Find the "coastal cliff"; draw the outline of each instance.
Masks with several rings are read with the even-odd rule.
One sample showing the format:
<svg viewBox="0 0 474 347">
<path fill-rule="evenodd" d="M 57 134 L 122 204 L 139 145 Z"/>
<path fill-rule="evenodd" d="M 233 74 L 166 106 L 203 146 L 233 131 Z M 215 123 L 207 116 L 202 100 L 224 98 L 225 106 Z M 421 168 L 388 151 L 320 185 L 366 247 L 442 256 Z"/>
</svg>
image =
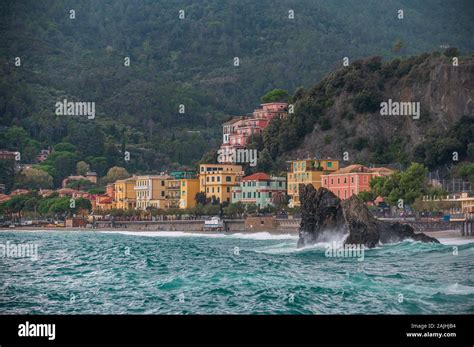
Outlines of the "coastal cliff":
<svg viewBox="0 0 474 347">
<path fill-rule="evenodd" d="M 438 240 L 422 233 L 415 233 L 412 227 L 404 224 L 384 222 L 376 219 L 370 213 L 366 205 L 355 195 L 348 199 L 343 201 L 326 188 L 317 189 L 310 185 L 300 185 L 299 191 L 301 206 L 302 219 L 299 233 L 298 248 L 311 245 L 320 242 L 326 242 L 345 238 L 345 244 L 361 244 L 371 249 L 380 243 L 393 243 L 408 239 L 424 242 L 432 242 L 439 243 Z"/>
</svg>

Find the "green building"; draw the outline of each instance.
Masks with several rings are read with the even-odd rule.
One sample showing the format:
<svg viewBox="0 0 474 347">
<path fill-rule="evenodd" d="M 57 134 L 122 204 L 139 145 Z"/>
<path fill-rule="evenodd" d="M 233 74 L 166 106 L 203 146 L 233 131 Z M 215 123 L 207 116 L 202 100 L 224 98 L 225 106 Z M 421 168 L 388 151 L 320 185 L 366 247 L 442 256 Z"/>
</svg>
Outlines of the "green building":
<svg viewBox="0 0 474 347">
<path fill-rule="evenodd" d="M 243 178 L 240 185 L 232 188 L 232 203 L 241 202 L 245 204 L 255 204 L 260 208 L 264 208 L 270 205 L 274 205 L 273 200 L 277 195 L 284 196 L 286 195 L 286 177 L 273 177 L 265 173 L 259 172 Z"/>
<path fill-rule="evenodd" d="M 175 179 L 193 179 L 197 177 L 197 175 L 196 171 L 192 170 L 184 170 L 182 171 L 174 171 L 170 172 L 170 176 L 171 176 Z"/>
</svg>

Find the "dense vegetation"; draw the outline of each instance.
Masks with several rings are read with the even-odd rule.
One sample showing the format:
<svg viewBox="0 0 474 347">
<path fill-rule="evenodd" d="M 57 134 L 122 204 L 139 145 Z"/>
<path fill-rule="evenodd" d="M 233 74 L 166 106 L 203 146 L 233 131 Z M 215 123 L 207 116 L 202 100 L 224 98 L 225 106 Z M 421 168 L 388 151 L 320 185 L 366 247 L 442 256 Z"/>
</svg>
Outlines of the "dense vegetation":
<svg viewBox="0 0 474 347">
<path fill-rule="evenodd" d="M 339 69 L 330 74 L 315 86 L 306 90 L 300 87 L 290 99 L 295 111 L 286 118 L 273 121 L 264 131 L 262 135 L 254 135 L 250 140 L 249 147 L 258 149 L 261 153 L 256 170 L 271 171 L 277 173 L 285 170 L 285 160 L 291 159 L 291 152 L 302 145 L 306 136 L 312 133 L 316 126 L 319 131 L 317 141 L 333 145 L 339 141 L 344 143 L 345 150 L 357 154 L 364 150 L 369 154 L 367 159 L 357 158 L 351 162 L 378 164 L 399 163 L 401 167 L 408 167 L 412 161 L 423 163 L 429 170 L 443 166 L 451 168 L 460 163 L 464 169 L 451 169 L 453 177 L 469 178 L 474 183 L 469 162 L 474 161 L 474 118 L 471 114 L 463 116 L 446 131 L 440 132 L 440 127 L 432 119 L 430 114 L 424 109 L 418 127 L 424 138 L 414 149 L 407 133 L 392 134 L 388 139 L 377 133 L 373 133 L 368 137 L 359 136 L 352 130 L 340 126 L 341 122 L 348 121 L 349 127 L 354 127 L 364 114 L 376 113 L 380 111 L 380 106 L 387 83 L 397 81 L 404 77 L 416 74 L 425 74 L 429 72 L 423 64 L 431 59 L 436 59 L 447 62 L 453 49 L 447 49 L 443 57 L 437 52 L 401 59 L 396 59 L 384 62 L 381 57 L 377 56 L 354 62 L 350 66 Z M 336 113 L 333 106 L 338 99 L 343 101 L 343 111 Z M 334 142 L 331 136 L 339 132 L 340 138 Z M 453 161 L 453 153 L 457 154 Z"/>
<path fill-rule="evenodd" d="M 297 144 L 300 135 L 317 122 L 326 130 L 332 126 L 328 117 L 315 118 L 320 110 L 332 102 L 317 89 L 312 91 L 318 98 L 304 102 L 309 96 L 296 88 L 313 86 L 325 74 L 341 64 L 342 57 L 358 58 L 376 54 L 389 58 L 439 49 L 440 45 L 457 46 L 463 51 L 473 51 L 474 28 L 470 25 L 474 6 L 468 1 L 454 1 L 447 5 L 441 0 L 432 1 L 428 7 L 422 2 L 392 1 L 388 3 L 376 1 L 365 2 L 363 6 L 357 1 L 233 1 L 210 0 L 173 2 L 169 1 L 32 1 L 2 1 L 0 8 L 0 148 L 21 151 L 23 164 L 33 162 L 40 148 L 56 147 L 58 151 L 41 167 L 52 177 L 55 187 L 66 176 L 76 172 L 76 162 L 84 161 L 102 177 L 113 166 L 125 167 L 129 172 L 148 172 L 194 165 L 207 150 L 217 147 L 221 139 L 220 123 L 230 115 L 248 113 L 257 105 L 261 96 L 277 87 L 295 93 L 295 100 L 300 100 L 299 114 L 308 114 L 297 123 L 278 132 L 278 144 L 265 139 L 262 167 L 275 166 L 268 161 Z M 63 100 L 96 102 L 96 117 L 92 120 L 78 116 L 59 116 L 55 114 L 55 102 Z M 374 89 L 362 91 L 353 101 L 355 110 L 370 110 L 377 96 Z M 275 134 L 281 125 L 275 123 L 267 134 Z M 398 9 L 404 9 L 404 20 L 397 19 Z M 295 10 L 295 19 L 288 19 L 289 8 Z M 179 9 L 184 10 L 185 19 L 179 20 Z M 21 57 L 21 66 L 15 66 L 15 57 Z M 130 66 L 124 66 L 124 57 L 130 57 Z M 362 138 L 356 145 L 361 148 L 366 144 Z M 239 67 L 234 66 L 234 57 L 239 57 Z M 70 19 L 70 10 L 75 10 L 75 19 Z M 185 105 L 184 113 L 179 113 L 179 105 Z M 130 152 L 130 160 L 125 160 L 126 151 Z M 285 97 L 280 92 L 272 98 Z M 44 177 L 47 186 L 51 179 Z M 420 150 L 420 155 L 429 155 Z"/>
</svg>

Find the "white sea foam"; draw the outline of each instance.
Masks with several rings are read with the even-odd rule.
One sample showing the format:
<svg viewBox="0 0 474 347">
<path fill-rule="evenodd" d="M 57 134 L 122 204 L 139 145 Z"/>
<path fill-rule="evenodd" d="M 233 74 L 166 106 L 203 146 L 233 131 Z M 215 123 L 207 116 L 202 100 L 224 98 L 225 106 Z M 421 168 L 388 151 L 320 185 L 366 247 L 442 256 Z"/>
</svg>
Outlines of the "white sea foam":
<svg viewBox="0 0 474 347">
<path fill-rule="evenodd" d="M 298 235 L 284 234 L 272 234 L 268 232 L 246 233 L 219 234 L 215 233 L 201 233 L 178 231 L 129 231 L 107 230 L 100 230 L 99 233 L 113 233 L 117 234 L 138 236 L 159 237 L 197 237 L 220 238 L 252 239 L 253 240 L 275 240 L 298 239 Z"/>
<path fill-rule="evenodd" d="M 449 285 L 442 290 L 445 294 L 449 294 L 462 295 L 474 294 L 474 287 L 465 285 L 462 285 L 458 283 L 454 283 L 454 284 Z"/>
<path fill-rule="evenodd" d="M 469 238 L 457 237 L 455 238 L 438 238 L 438 241 L 443 244 L 446 245 L 461 245 L 465 244 L 474 243 L 474 239 L 473 238 Z"/>
</svg>

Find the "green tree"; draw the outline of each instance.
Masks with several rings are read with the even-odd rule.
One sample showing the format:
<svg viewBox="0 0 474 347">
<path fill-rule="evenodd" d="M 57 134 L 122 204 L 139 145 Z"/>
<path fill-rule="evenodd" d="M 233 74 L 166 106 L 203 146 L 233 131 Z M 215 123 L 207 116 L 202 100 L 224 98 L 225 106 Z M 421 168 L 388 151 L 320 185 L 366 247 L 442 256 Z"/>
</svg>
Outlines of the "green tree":
<svg viewBox="0 0 474 347">
<path fill-rule="evenodd" d="M 107 158 L 103 157 L 92 157 L 89 161 L 89 162 L 91 166 L 92 170 L 96 172 L 98 176 L 104 176 L 106 172 L 107 166 Z"/>
<path fill-rule="evenodd" d="M 357 194 L 361 200 L 365 202 L 369 202 L 374 203 L 376 197 L 374 193 L 375 192 L 369 191 L 362 191 Z"/>
<path fill-rule="evenodd" d="M 35 168 L 27 168 L 23 170 L 19 176 L 19 179 L 17 185 L 20 188 L 33 189 L 37 190 L 43 188 L 43 189 L 48 188 L 53 188 L 53 177 L 46 172 Z"/>
<path fill-rule="evenodd" d="M 46 166 L 52 166 L 56 174 L 53 176 L 55 185 L 59 185 L 62 179 L 70 175 L 74 174 L 76 168 L 76 164 L 79 158 L 75 153 L 64 151 L 55 151 L 49 156 L 47 160 L 43 162 L 40 166 L 44 168 Z"/>
<path fill-rule="evenodd" d="M 69 152 L 74 153 L 76 150 L 76 146 L 73 145 L 73 144 L 66 142 L 62 142 L 57 144 L 54 146 L 54 151 L 61 152 Z"/>
<path fill-rule="evenodd" d="M 282 89 L 273 89 L 263 96 L 261 97 L 261 101 L 262 103 L 281 102 L 288 102 L 289 98 L 289 95 L 287 91 Z"/>
<path fill-rule="evenodd" d="M 109 169 L 106 176 L 102 178 L 102 182 L 105 184 L 111 183 L 116 181 L 119 180 L 127 178 L 131 176 L 128 171 L 125 168 L 116 166 Z"/>
<path fill-rule="evenodd" d="M 246 204 L 245 208 L 245 212 L 250 215 L 251 215 L 255 214 L 258 210 L 258 206 L 256 204 L 252 203 L 248 204 Z"/>
<path fill-rule="evenodd" d="M 223 208 L 223 212 L 225 216 L 232 217 L 240 217 L 245 211 L 245 206 L 242 202 L 238 202 L 236 203 L 232 203 L 227 206 Z"/>
<path fill-rule="evenodd" d="M 5 185 L 6 191 L 7 192 L 8 192 L 13 188 L 15 181 L 15 169 L 16 163 L 14 159 L 10 160 L 11 159 L 0 159 L 0 183 Z"/>
<path fill-rule="evenodd" d="M 85 176 L 88 171 L 90 171 L 90 165 L 88 164 L 84 161 L 79 161 L 76 165 L 76 173 L 77 175 L 81 175 Z"/>
<path fill-rule="evenodd" d="M 450 57 L 459 57 L 460 53 L 458 49 L 455 47 L 450 47 L 446 49 L 445 48 L 444 54 L 445 56 Z"/>
</svg>

